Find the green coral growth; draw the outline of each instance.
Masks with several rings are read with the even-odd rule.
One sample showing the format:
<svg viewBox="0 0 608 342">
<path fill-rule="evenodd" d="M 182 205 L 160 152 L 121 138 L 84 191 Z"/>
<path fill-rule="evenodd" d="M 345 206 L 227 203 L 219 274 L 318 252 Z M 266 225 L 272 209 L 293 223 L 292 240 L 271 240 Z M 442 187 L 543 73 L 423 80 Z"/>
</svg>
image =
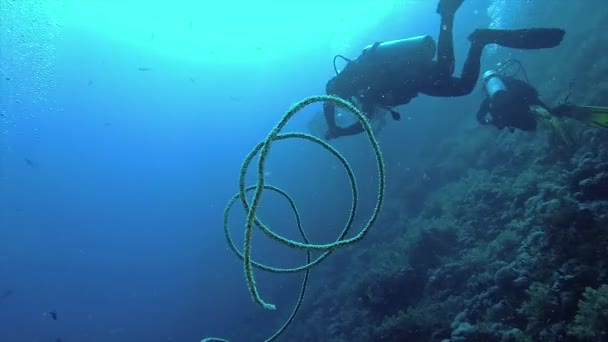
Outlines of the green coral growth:
<svg viewBox="0 0 608 342">
<path fill-rule="evenodd" d="M 527 291 L 528 296 L 528 300 L 522 304 L 521 313 L 525 314 L 528 318 L 528 322 L 526 330 L 527 333 L 534 335 L 538 334 L 548 319 L 548 313 L 555 311 L 557 306 L 554 299 L 551 294 L 551 287 L 547 284 L 539 282 L 534 282 Z"/>
<path fill-rule="evenodd" d="M 579 301 L 578 310 L 573 323 L 570 327 L 570 334 L 582 340 L 602 340 L 608 336 L 608 285 L 605 284 L 597 289 L 587 287 L 583 294 L 583 298 Z"/>
</svg>

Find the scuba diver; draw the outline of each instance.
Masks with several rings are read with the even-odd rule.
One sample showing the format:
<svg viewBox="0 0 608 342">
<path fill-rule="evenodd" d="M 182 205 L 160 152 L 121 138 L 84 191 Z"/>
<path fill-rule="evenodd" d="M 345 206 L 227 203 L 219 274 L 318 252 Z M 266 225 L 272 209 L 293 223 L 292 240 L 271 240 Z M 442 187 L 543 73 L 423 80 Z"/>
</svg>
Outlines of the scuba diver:
<svg viewBox="0 0 608 342">
<path fill-rule="evenodd" d="M 536 131 L 539 120 L 546 120 L 567 145 L 572 145 L 573 141 L 560 124 L 560 118 L 568 117 L 601 128 L 608 128 L 608 107 L 578 106 L 565 101 L 552 109 L 540 100 L 538 92 L 535 87 L 530 84 L 525 70 L 519 61 L 513 58 L 499 64 L 495 70 L 488 70 L 483 75 L 484 92 L 486 96 L 482 102 L 476 115 L 477 121 L 483 125 L 493 125 L 501 130 L 507 127 L 512 131 L 516 129 L 524 131 Z M 517 69 L 513 70 L 514 65 Z"/>
<path fill-rule="evenodd" d="M 476 29 L 468 37 L 471 44 L 460 79 L 452 76 L 455 66 L 452 31 L 455 14 L 464 0 L 439 0 L 437 11 L 441 17 L 440 29 L 437 47 L 433 38 L 427 35 L 411 38 L 385 42 L 377 42 L 364 48 L 360 56 L 354 61 L 340 55 L 334 56 L 334 68 L 337 74 L 326 83 L 326 93 L 355 103 L 351 98 L 356 98 L 362 111 L 371 121 L 379 108 L 389 110 L 394 120 L 400 120 L 400 114 L 392 108 L 408 103 L 420 93 L 437 97 L 449 97 L 464 96 L 472 92 L 479 77 L 482 51 L 487 44 L 497 44 L 504 47 L 522 49 L 534 49 L 551 48 L 560 44 L 565 34 L 564 30 L 553 28 L 539 28 L 512 30 L 496 29 Z M 342 136 L 354 135 L 364 131 L 360 122 L 356 122 L 347 127 L 339 127 L 336 123 L 336 111 L 334 102 L 324 102 L 323 110 L 328 129 L 324 137 L 328 140 Z M 335 64 L 336 58 L 342 58 L 348 62 L 342 71 L 338 73 Z M 437 59 L 433 60 L 436 53 Z"/>
</svg>

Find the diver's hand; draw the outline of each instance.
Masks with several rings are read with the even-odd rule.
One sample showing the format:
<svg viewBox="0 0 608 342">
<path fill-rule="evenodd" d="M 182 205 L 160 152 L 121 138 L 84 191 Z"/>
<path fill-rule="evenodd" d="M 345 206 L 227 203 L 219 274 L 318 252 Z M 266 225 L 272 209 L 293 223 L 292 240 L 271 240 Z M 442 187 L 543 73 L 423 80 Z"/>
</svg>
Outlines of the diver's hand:
<svg viewBox="0 0 608 342">
<path fill-rule="evenodd" d="M 481 125 L 487 125 L 492 124 L 486 115 L 478 115 L 476 116 L 477 122 Z"/>
</svg>

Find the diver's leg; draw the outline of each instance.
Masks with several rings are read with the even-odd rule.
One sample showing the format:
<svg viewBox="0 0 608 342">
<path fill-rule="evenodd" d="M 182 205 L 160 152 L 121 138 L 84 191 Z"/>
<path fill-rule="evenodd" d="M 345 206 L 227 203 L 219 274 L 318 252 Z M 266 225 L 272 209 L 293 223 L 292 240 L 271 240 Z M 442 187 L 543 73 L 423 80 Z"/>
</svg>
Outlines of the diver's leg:
<svg viewBox="0 0 608 342">
<path fill-rule="evenodd" d="M 554 116 L 561 117 L 573 117 L 577 107 L 575 105 L 568 103 L 564 103 L 550 109 L 550 111 Z"/>
<path fill-rule="evenodd" d="M 551 108 L 546 104 L 537 96 L 537 97 L 533 99 L 529 105 L 532 106 L 536 105 L 537 106 L 541 106 L 539 107 L 543 108 L 552 114 L 551 112 Z"/>
<path fill-rule="evenodd" d="M 465 0 L 439 0 L 436 11 L 438 13 L 441 15 L 450 14 L 454 14 L 464 1 Z"/>
<path fill-rule="evenodd" d="M 447 81 L 447 85 L 450 89 L 445 90 L 452 96 L 461 96 L 469 94 L 474 88 L 479 77 L 480 71 L 481 58 L 484 47 L 489 44 L 497 44 L 501 46 L 524 49 L 537 49 L 554 47 L 560 44 L 566 31 L 560 29 L 542 28 L 536 29 L 514 30 L 495 30 L 485 29 L 475 30 L 469 37 L 471 44 L 467 57 L 464 64 L 460 79 L 452 78 Z M 493 31 L 489 33 L 478 34 L 483 31 Z"/>
<path fill-rule="evenodd" d="M 461 96 L 469 94 L 474 88 L 480 73 L 480 67 L 481 57 L 484 47 L 489 44 L 496 44 L 507 47 L 525 49 L 537 49 L 554 47 L 560 44 L 565 32 L 560 29 L 551 29 L 540 28 L 536 29 L 514 30 L 488 29 L 479 29 L 474 31 L 469 37 L 471 44 L 460 78 L 451 77 L 442 77 L 443 70 L 443 66 L 439 65 L 434 66 L 426 85 L 422 87 L 421 92 L 427 95 L 434 96 Z"/>
<path fill-rule="evenodd" d="M 437 67 L 442 68 L 446 76 L 452 74 L 455 68 L 455 61 L 453 43 L 453 25 L 455 13 L 464 0 L 440 0 L 438 4 L 437 11 L 441 16 L 440 28 L 438 40 L 437 53 L 437 60 L 438 64 Z"/>
<path fill-rule="evenodd" d="M 441 67 L 446 75 L 451 75 L 455 68 L 455 59 L 453 45 L 453 27 L 454 15 L 442 15 L 441 20 L 440 32 L 439 33 L 437 51 L 437 59 L 438 67 Z"/>
<path fill-rule="evenodd" d="M 429 77 L 427 82 L 421 88 L 420 92 L 429 96 L 448 97 L 464 96 L 472 92 L 479 77 L 480 72 L 481 56 L 485 45 L 480 43 L 472 42 L 466 59 L 463 68 L 460 79 L 452 76 L 444 77 L 434 76 L 442 72 L 440 66 L 438 70 L 435 65 L 432 72 L 433 76 Z"/>
</svg>

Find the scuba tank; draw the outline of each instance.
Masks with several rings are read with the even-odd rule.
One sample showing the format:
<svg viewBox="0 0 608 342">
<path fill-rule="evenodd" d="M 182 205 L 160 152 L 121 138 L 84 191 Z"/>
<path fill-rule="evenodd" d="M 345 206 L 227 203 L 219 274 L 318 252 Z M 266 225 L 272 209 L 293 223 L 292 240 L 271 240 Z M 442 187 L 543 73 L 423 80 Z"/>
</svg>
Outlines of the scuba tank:
<svg viewBox="0 0 608 342">
<path fill-rule="evenodd" d="M 521 79 L 527 83 L 530 83 L 527 73 L 525 69 L 520 61 L 514 58 L 498 63 L 495 69 L 492 69 L 485 72 L 482 77 L 484 84 L 484 90 L 489 97 L 493 99 L 497 96 L 497 94 L 508 90 L 500 77 L 508 77 Z"/>
<path fill-rule="evenodd" d="M 410 38 L 375 43 L 368 45 L 363 49 L 361 54 L 356 60 L 357 64 L 362 64 L 372 70 L 380 68 L 387 69 L 391 71 L 397 70 L 401 73 L 406 73 L 415 74 L 417 64 L 430 61 L 434 58 L 436 50 L 436 45 L 434 39 L 430 36 L 424 35 Z M 335 73 L 339 73 L 335 61 L 339 58 L 350 64 L 353 60 L 338 54 L 333 58 L 333 65 Z"/>
<path fill-rule="evenodd" d="M 375 74 L 381 74 L 389 76 L 397 72 L 401 79 L 415 79 L 424 72 L 424 68 L 420 68 L 420 65 L 428 63 L 434 59 L 436 47 L 434 38 L 429 35 L 415 37 L 374 43 L 367 46 L 362 50 L 361 55 L 354 60 L 348 58 L 341 55 L 334 55 L 333 66 L 337 76 L 340 72 L 336 65 L 336 60 L 339 58 L 347 62 L 347 66 L 351 64 L 356 64 L 358 70 L 364 70 L 368 73 Z"/>
<path fill-rule="evenodd" d="M 413 63 L 430 60 L 434 57 L 436 48 L 434 39 L 430 36 L 424 35 L 422 36 L 414 37 L 371 44 L 365 47 L 362 52 L 362 55 L 373 53 L 375 58 L 382 59 L 384 62 L 389 61 L 395 61 L 399 63 Z"/>
<path fill-rule="evenodd" d="M 493 70 L 488 70 L 482 75 L 484 85 L 484 89 L 489 98 L 494 102 L 496 101 L 500 102 L 501 98 L 505 98 L 507 95 L 507 89 L 504 83 L 500 78 L 500 74 Z"/>
<path fill-rule="evenodd" d="M 348 63 L 355 62 L 362 68 L 366 70 L 375 71 L 397 72 L 405 78 L 412 75 L 416 75 L 420 63 L 427 63 L 433 59 L 436 50 L 435 41 L 432 36 L 420 36 L 416 37 L 387 41 L 371 44 L 365 47 L 358 58 L 354 61 L 341 55 L 334 55 L 334 71 L 339 74 L 336 61 L 339 57 Z"/>
<path fill-rule="evenodd" d="M 436 45 L 434 39 L 430 36 L 424 35 L 415 37 L 376 43 L 368 45 L 362 50 L 362 54 L 359 58 L 361 63 L 369 64 L 369 68 L 381 68 L 387 71 L 399 71 L 403 78 L 407 78 L 409 74 L 415 74 L 420 68 L 416 67 L 422 63 L 427 63 L 434 58 L 436 50 Z"/>
</svg>

